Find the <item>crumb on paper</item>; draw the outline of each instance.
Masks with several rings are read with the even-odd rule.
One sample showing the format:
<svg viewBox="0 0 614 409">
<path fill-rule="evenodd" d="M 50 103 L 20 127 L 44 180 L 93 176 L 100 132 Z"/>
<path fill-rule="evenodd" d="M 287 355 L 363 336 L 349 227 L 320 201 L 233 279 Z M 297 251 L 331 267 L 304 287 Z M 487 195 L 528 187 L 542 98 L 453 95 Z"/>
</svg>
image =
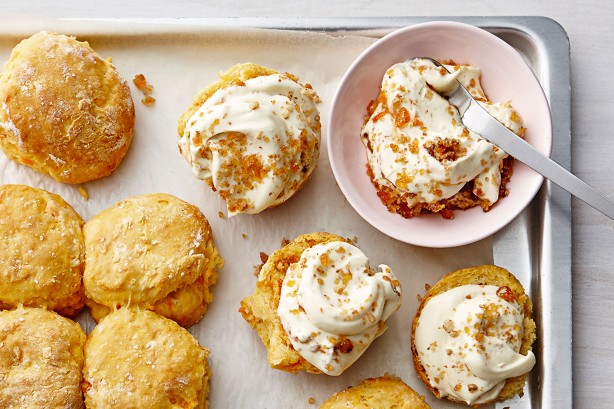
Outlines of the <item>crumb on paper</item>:
<svg viewBox="0 0 614 409">
<path fill-rule="evenodd" d="M 424 287 L 426 291 L 429 291 L 431 287 L 431 285 L 427 283 L 425 283 Z"/>
<path fill-rule="evenodd" d="M 416 297 L 419 303 L 420 302 L 422 301 L 422 295 L 418 293 L 417 295 L 416 293 Z"/>
<path fill-rule="evenodd" d="M 309 404 L 313 405 L 315 403 L 315 399 L 316 398 L 310 397 L 308 401 L 309 403 Z"/>
<path fill-rule="evenodd" d="M 86 200 L 90 199 L 87 191 L 83 186 L 79 186 L 78 189 L 79 192 L 82 197 Z"/>
<path fill-rule="evenodd" d="M 246 233 L 243 233 L 241 234 L 243 239 L 247 239 L 247 237 L 248 237 Z"/>
<path fill-rule="evenodd" d="M 223 213 L 224 212 L 219 211 L 218 214 L 219 218 L 224 219 L 225 217 Z"/>
<path fill-rule="evenodd" d="M 155 102 L 155 98 L 152 97 L 148 95 L 144 97 L 141 101 L 145 106 L 150 106 L 154 104 Z"/>
<path fill-rule="evenodd" d="M 268 255 L 266 253 L 262 252 L 259 253 L 261 261 L 263 264 L 267 262 L 268 258 Z"/>
<path fill-rule="evenodd" d="M 149 95 L 153 92 L 153 86 L 148 84 L 146 79 L 143 74 L 138 74 L 134 76 L 133 82 L 137 89 L 143 93 L 144 97 L 141 101 L 144 105 L 149 106 L 153 105 L 155 103 L 155 99 Z"/>
<path fill-rule="evenodd" d="M 263 265 L 261 264 L 257 265 L 256 265 L 252 268 L 254 268 L 253 273 L 254 276 L 258 277 L 262 268 Z"/>
</svg>

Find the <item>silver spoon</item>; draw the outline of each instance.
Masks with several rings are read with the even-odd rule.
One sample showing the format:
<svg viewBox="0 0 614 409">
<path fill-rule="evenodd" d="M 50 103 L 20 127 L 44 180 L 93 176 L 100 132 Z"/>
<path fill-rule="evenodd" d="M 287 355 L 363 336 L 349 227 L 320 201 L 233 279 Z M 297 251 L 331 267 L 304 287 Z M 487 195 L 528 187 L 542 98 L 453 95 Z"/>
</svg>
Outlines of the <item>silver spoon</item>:
<svg viewBox="0 0 614 409">
<path fill-rule="evenodd" d="M 468 129 L 478 134 L 500 148 L 508 154 L 523 163 L 610 218 L 614 220 L 614 204 L 603 195 L 549 158 L 543 155 L 532 146 L 507 128 L 485 110 L 456 79 L 457 85 L 444 95 L 451 103 L 457 107 L 464 126 Z M 418 58 L 430 61 L 436 65 L 445 68 L 440 62 L 428 57 L 417 57 L 409 60 Z"/>
</svg>

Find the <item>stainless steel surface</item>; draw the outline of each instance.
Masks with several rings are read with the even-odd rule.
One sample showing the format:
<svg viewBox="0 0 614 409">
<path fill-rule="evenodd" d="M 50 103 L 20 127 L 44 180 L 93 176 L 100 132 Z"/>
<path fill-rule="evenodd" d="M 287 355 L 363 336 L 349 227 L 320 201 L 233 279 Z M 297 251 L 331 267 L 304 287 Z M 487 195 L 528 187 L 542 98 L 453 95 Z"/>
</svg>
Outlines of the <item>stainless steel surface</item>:
<svg viewBox="0 0 614 409">
<path fill-rule="evenodd" d="M 457 80 L 457 85 L 454 90 L 446 94 L 450 102 L 457 107 L 464 125 L 470 130 L 480 135 L 516 159 L 522 162 L 583 201 L 612 219 L 614 219 L 614 204 L 593 188 L 577 177 L 538 151 L 527 142 L 516 135 L 487 112 Z"/>
</svg>

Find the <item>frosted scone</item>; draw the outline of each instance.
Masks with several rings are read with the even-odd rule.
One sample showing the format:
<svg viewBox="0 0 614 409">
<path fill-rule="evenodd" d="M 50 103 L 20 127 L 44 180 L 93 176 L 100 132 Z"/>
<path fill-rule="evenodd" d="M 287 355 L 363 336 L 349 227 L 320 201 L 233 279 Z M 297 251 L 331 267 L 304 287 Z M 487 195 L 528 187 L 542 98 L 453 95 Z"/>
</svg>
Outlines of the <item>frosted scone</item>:
<svg viewBox="0 0 614 409">
<path fill-rule="evenodd" d="M 84 404 L 81 392 L 82 370 L 84 362 L 84 348 L 86 335 L 78 324 L 53 312 L 38 308 L 20 308 L 10 311 L 0 311 L 0 407 L 4 409 L 82 409 Z"/>
<path fill-rule="evenodd" d="M 86 264 L 83 281 L 87 298 L 86 302 L 91 311 L 93 318 L 97 321 L 113 309 L 128 305 L 136 306 L 159 313 L 186 327 L 193 325 L 204 315 L 212 298 L 210 288 L 216 281 L 223 261 L 215 247 L 211 229 L 207 220 L 197 207 L 170 195 L 158 193 L 132 197 L 124 200 L 101 212 L 85 224 L 84 231 L 86 250 Z"/>
<path fill-rule="evenodd" d="M 220 74 L 220 79 L 202 90 L 195 98 L 192 104 L 179 120 L 179 149 L 190 165 L 195 176 L 203 180 L 226 201 L 229 217 L 241 213 L 255 214 L 284 202 L 297 192 L 315 169 L 319 153 L 321 124 L 317 105 L 318 97 L 309 84 L 301 85 L 293 74 L 282 74 L 255 64 L 239 64 Z"/>
<path fill-rule="evenodd" d="M 304 371 L 338 376 L 361 356 L 373 340 L 386 330 L 385 320 L 401 306 L 401 285 L 388 266 L 381 264 L 376 272 L 370 268 L 368 259 L 359 249 L 341 237 L 327 233 L 313 233 L 300 236 L 270 256 L 261 268 L 254 293 L 242 300 L 240 311 L 244 318 L 257 332 L 268 351 L 268 360 L 271 367 L 290 372 Z"/>
<path fill-rule="evenodd" d="M 319 409 L 345 409 L 349 408 L 362 409 L 388 409 L 392 408 L 401 409 L 429 409 L 430 407 L 420 395 L 397 377 L 386 375 L 382 377 L 365 379 L 361 383 L 334 394 L 321 405 Z"/>
<path fill-rule="evenodd" d="M 443 95 L 459 80 L 489 113 L 519 136 L 524 135 L 524 129 L 519 115 L 509 103 L 490 103 L 480 85 L 481 72 L 478 67 L 467 65 L 446 65 L 448 71 L 426 59 L 414 59 L 391 66 L 383 78 L 378 98 L 369 105 L 361 136 L 367 152 L 367 172 L 383 204 L 392 212 L 408 218 L 425 213 L 440 213 L 444 218 L 451 219 L 454 215 L 454 210 L 480 206 L 486 212 L 501 198 L 508 194 L 506 186 L 512 175 L 513 159 L 500 149 L 478 135 L 465 128 L 456 107 L 448 102 Z"/>
<path fill-rule="evenodd" d="M 535 364 L 535 357 L 531 351 L 536 329 L 532 316 L 532 304 L 519 281 L 505 269 L 488 265 L 454 271 L 445 276 L 430 289 L 421 302 L 412 327 L 412 350 L 415 368 L 419 376 L 437 397 L 472 405 L 478 405 L 511 398 L 516 395 L 522 396 L 527 374 Z"/>
<path fill-rule="evenodd" d="M 43 190 L 23 185 L 1 185 L 0 190 L 0 309 L 11 309 L 20 305 L 36 307 L 45 307 L 66 316 L 74 316 L 83 306 L 85 297 L 82 282 L 85 254 L 85 248 L 82 230 L 83 220 L 60 196 Z"/>
<path fill-rule="evenodd" d="M 115 170 L 125 155 L 131 142 L 134 124 L 134 108 L 129 87 L 109 60 L 102 60 L 88 43 L 78 41 L 73 37 L 46 32 L 41 32 L 23 41 L 15 47 L 0 76 L 0 146 L 8 157 L 63 182 L 73 184 L 86 182 L 106 176 Z"/>
<path fill-rule="evenodd" d="M 160 409 L 172 408 L 195 409 L 204 409 L 208 407 L 207 399 L 209 388 L 210 371 L 207 361 L 208 353 L 189 332 L 172 321 L 152 312 L 131 308 L 123 308 L 108 315 L 97 325 L 89 336 L 85 348 L 85 365 L 83 371 L 83 391 L 87 409 L 108 408 L 137 408 Z"/>
</svg>

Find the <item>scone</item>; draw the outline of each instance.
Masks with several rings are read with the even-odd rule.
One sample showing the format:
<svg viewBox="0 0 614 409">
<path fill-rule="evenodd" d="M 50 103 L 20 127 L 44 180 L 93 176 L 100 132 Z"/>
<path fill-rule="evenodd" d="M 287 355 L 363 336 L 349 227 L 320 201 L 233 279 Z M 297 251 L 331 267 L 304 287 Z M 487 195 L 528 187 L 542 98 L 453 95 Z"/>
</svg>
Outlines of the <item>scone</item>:
<svg viewBox="0 0 614 409">
<path fill-rule="evenodd" d="M 312 373 L 324 373 L 335 376 L 339 375 L 362 355 L 373 340 L 386 330 L 385 320 L 401 306 L 401 285 L 387 265 L 380 265 L 377 272 L 370 268 L 367 257 L 347 240 L 329 233 L 313 233 L 300 236 L 279 250 L 270 255 L 262 267 L 253 294 L 241 301 L 240 314 L 255 329 L 268 351 L 268 359 L 270 367 L 290 372 L 305 371 Z"/>
<path fill-rule="evenodd" d="M 473 405 L 479 405 L 499 400 L 505 400 L 522 394 L 527 375 L 535 363 L 535 357 L 531 351 L 536 329 L 532 316 L 532 304 L 520 282 L 509 271 L 496 266 L 484 265 L 450 272 L 428 290 L 420 305 L 412 326 L 412 350 L 415 369 L 420 377 L 436 397 Z"/>
<path fill-rule="evenodd" d="M 77 184 L 107 176 L 117 168 L 128 149 L 131 142 L 134 124 L 134 107 L 128 84 L 118 73 L 110 61 L 101 59 L 88 43 L 78 41 L 73 37 L 46 32 L 41 32 L 23 41 L 15 47 L 0 76 L 0 146 L 8 157 L 65 183 Z"/>
<path fill-rule="evenodd" d="M 508 194 L 506 186 L 512 175 L 513 158 L 481 136 L 465 128 L 457 108 L 446 99 L 445 95 L 459 80 L 488 112 L 520 137 L 525 131 L 519 114 L 508 102 L 493 103 L 488 100 L 480 84 L 481 71 L 478 67 L 462 64 L 451 63 L 444 68 L 427 59 L 414 58 L 395 64 L 387 70 L 382 81 L 378 98 L 369 104 L 361 136 L 367 155 L 367 173 L 376 189 L 379 197 L 388 210 L 408 219 L 423 213 L 439 213 L 446 219 L 453 219 L 455 210 L 480 206 L 485 211 L 489 210 L 498 200 Z"/>
<path fill-rule="evenodd" d="M 85 248 L 82 230 L 83 220 L 60 196 L 43 190 L 23 185 L 1 185 L 0 190 L 0 309 L 11 309 L 20 305 L 38 307 L 45 307 L 66 316 L 74 316 L 83 306 L 85 297 L 82 282 L 85 254 Z"/>
<path fill-rule="evenodd" d="M 309 84 L 302 85 L 294 75 L 287 73 L 282 74 L 255 64 L 239 64 L 220 74 L 220 79 L 203 89 L 194 99 L 193 103 L 181 116 L 178 126 L 180 151 L 190 165 L 195 176 L 203 180 L 226 201 L 229 216 L 244 213 L 254 214 L 284 202 L 297 192 L 315 169 L 319 154 L 321 124 L 317 105 L 318 97 Z"/>
<path fill-rule="evenodd" d="M 386 375 L 378 378 L 369 378 L 364 380 L 359 384 L 336 393 L 323 403 L 319 409 L 345 409 L 349 408 L 362 409 L 388 409 L 392 408 L 401 409 L 429 409 L 430 407 L 425 401 L 423 396 L 420 395 L 406 384 L 399 378 L 390 375 Z"/>
<path fill-rule="evenodd" d="M 78 324 L 53 312 L 38 308 L 20 308 L 10 311 L 0 311 L 0 407 L 4 409 L 80 409 L 84 407 L 81 389 L 82 373 L 86 335 Z"/>
<path fill-rule="evenodd" d="M 97 321 L 113 309 L 128 305 L 154 311 L 171 319 L 185 327 L 193 325 L 204 315 L 212 298 L 210 288 L 218 279 L 218 271 L 224 264 L 214 243 L 212 232 L 207 220 L 197 207 L 168 194 L 157 193 L 132 197 L 124 200 L 99 213 L 85 224 L 86 265 L 83 279 L 88 305 L 93 317 Z"/>
<path fill-rule="evenodd" d="M 113 312 L 100 321 L 88 337 L 85 348 L 85 365 L 83 371 L 83 391 L 87 409 L 108 408 L 137 409 L 143 408 L 152 409 L 180 408 L 185 409 L 206 409 L 209 386 L 210 371 L 207 361 L 208 353 L 189 332 L 172 321 L 153 312 L 127 307 Z"/>
</svg>

